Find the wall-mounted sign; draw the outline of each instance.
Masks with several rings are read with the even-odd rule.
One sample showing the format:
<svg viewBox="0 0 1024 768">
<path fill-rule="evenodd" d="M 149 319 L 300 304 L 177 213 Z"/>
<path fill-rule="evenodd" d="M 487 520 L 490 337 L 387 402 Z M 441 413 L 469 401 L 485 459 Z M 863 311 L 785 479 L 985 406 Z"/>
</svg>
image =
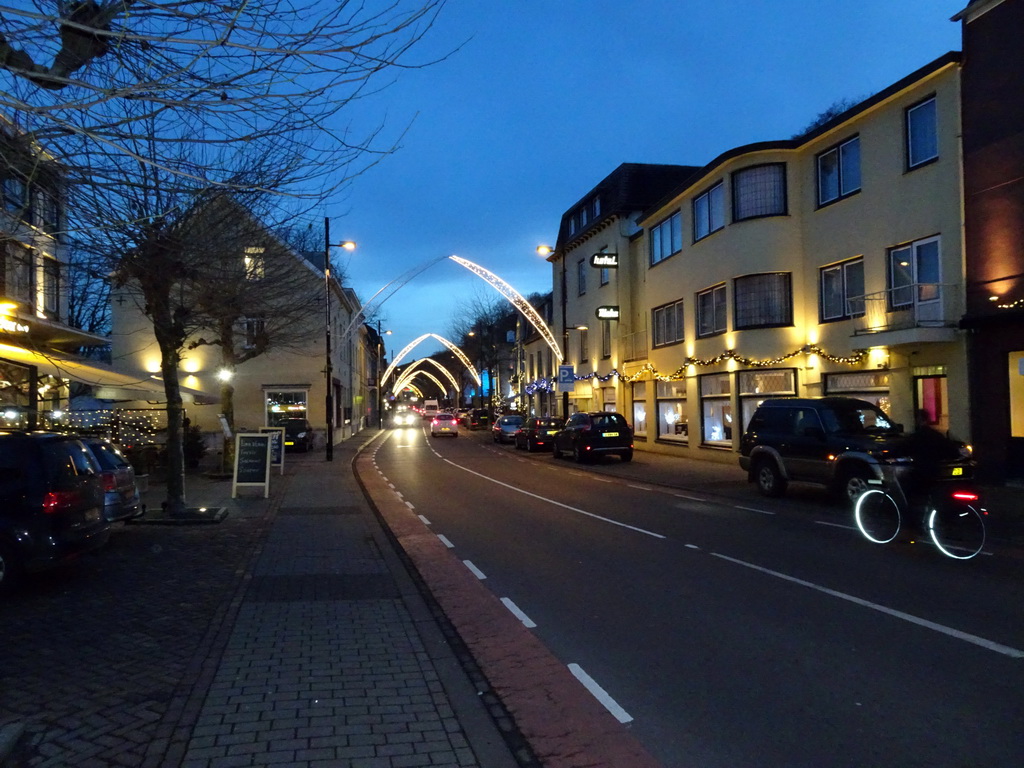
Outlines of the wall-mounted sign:
<svg viewBox="0 0 1024 768">
<path fill-rule="evenodd" d="M 619 320 L 620 316 L 620 311 L 618 306 L 601 306 L 596 309 L 596 317 L 600 320 Z"/>
<path fill-rule="evenodd" d="M 25 324 L 7 316 L 0 316 L 0 331 L 11 333 L 28 333 L 30 329 L 29 325 Z"/>
<path fill-rule="evenodd" d="M 601 268 L 618 268 L 618 254 L 601 252 L 602 253 L 596 253 L 591 256 L 590 263 L 592 267 Z"/>
</svg>

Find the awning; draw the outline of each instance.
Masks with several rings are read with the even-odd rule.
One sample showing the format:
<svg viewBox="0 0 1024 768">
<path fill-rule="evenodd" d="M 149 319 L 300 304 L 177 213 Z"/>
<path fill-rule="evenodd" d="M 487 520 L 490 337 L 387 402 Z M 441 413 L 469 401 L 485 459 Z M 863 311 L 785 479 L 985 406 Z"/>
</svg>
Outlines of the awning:
<svg viewBox="0 0 1024 768">
<path fill-rule="evenodd" d="M 40 374 L 73 380 L 94 387 L 94 396 L 99 399 L 122 400 L 144 400 L 148 402 L 166 402 L 166 398 L 163 381 L 155 377 L 147 377 L 143 379 L 116 371 L 97 361 L 86 361 L 52 353 L 34 352 L 23 348 L 0 343 L 0 357 L 21 363 L 35 366 Z M 199 404 L 217 403 L 217 399 L 200 391 L 181 386 L 183 401 Z"/>
</svg>

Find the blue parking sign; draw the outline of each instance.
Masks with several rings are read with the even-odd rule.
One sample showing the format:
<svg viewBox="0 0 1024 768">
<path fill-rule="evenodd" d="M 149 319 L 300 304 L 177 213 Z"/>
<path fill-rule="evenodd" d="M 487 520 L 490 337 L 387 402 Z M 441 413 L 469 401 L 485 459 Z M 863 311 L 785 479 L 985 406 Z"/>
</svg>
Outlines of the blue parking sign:
<svg viewBox="0 0 1024 768">
<path fill-rule="evenodd" d="M 571 391 L 575 388 L 574 366 L 570 365 L 559 365 L 558 370 L 558 387 L 559 391 Z"/>
</svg>

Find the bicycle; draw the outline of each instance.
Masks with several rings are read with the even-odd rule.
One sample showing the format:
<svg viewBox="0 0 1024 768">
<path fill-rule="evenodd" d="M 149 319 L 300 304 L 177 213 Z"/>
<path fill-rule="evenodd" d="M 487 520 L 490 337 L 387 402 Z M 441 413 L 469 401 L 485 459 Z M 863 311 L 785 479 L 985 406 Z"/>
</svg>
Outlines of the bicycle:
<svg viewBox="0 0 1024 768">
<path fill-rule="evenodd" d="M 955 560 L 968 560 L 976 556 L 983 550 L 986 539 L 985 518 L 989 512 L 981 506 L 978 494 L 971 489 L 957 485 L 932 487 L 927 497 L 914 508 L 897 481 L 887 488 L 881 480 L 868 480 L 870 487 L 856 500 L 854 512 L 857 528 L 866 539 L 876 544 L 887 544 L 906 534 L 926 535 L 940 553 Z"/>
</svg>

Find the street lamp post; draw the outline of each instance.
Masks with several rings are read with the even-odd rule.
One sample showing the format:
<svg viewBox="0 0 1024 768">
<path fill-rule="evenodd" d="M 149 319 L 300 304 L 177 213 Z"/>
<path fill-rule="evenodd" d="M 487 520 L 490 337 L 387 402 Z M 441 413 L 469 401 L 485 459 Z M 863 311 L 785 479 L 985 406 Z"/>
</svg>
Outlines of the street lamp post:
<svg viewBox="0 0 1024 768">
<path fill-rule="evenodd" d="M 328 462 L 333 460 L 334 428 L 335 423 L 334 418 L 335 413 L 334 398 L 331 327 L 331 311 L 330 226 L 329 217 L 324 217 L 324 226 L 325 247 L 324 254 L 325 296 L 325 352 L 326 356 L 325 373 L 326 392 L 325 397 L 326 425 L 326 434 L 325 458 Z M 345 241 L 339 245 L 349 251 L 354 250 L 356 244 L 351 241 Z"/>
<path fill-rule="evenodd" d="M 560 299 L 561 327 L 562 331 L 562 352 L 564 361 L 568 361 L 568 331 L 566 315 L 567 307 L 567 292 L 566 261 L 564 252 L 561 256 Z M 565 388 L 562 393 L 562 410 L 563 420 L 567 421 L 569 417 L 569 391 Z M 550 246 L 541 245 L 536 248 L 538 255 L 546 257 L 551 255 L 555 249 Z"/>
<path fill-rule="evenodd" d="M 383 384 L 382 376 L 383 350 L 384 349 L 383 338 L 384 334 L 391 335 L 393 331 L 389 330 L 381 332 L 381 323 L 378 319 L 377 324 L 378 341 L 377 358 L 377 401 L 378 429 L 383 429 L 383 394 L 382 390 Z"/>
</svg>

